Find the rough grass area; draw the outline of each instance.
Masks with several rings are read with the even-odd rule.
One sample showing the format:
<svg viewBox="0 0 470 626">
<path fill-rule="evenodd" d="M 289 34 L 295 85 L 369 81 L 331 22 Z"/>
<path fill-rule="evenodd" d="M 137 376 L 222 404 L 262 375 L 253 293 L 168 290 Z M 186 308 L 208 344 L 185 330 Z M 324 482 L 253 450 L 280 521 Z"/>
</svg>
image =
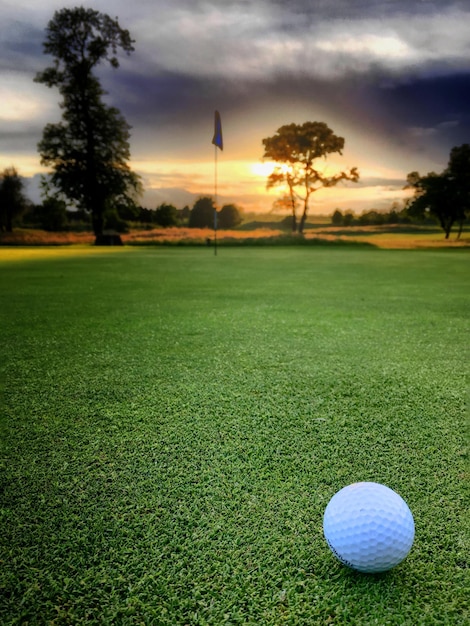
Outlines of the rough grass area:
<svg viewBox="0 0 470 626">
<path fill-rule="evenodd" d="M 367 226 L 336 227 L 328 225 L 327 218 L 316 218 L 318 223 L 308 223 L 303 237 L 292 235 L 281 227 L 279 220 L 270 222 L 256 221 L 246 223 L 234 230 L 218 230 L 217 235 L 218 244 L 222 246 L 249 245 L 283 245 L 302 244 L 329 245 L 362 244 L 387 249 L 403 249 L 442 248 L 457 249 L 470 247 L 470 233 L 467 228 L 457 240 L 455 231 L 447 240 L 439 227 L 404 225 Z M 208 228 L 171 227 L 167 228 L 133 229 L 128 233 L 120 235 L 125 245 L 192 245 L 205 246 L 209 240 L 213 245 L 214 231 Z M 0 246 L 38 246 L 81 245 L 94 243 L 95 236 L 90 232 L 63 232 L 53 233 L 31 229 L 15 229 L 13 233 L 0 233 Z"/>
<path fill-rule="evenodd" d="M 452 232 L 447 240 L 439 227 L 402 225 L 364 226 L 340 227 L 319 227 L 307 233 L 307 237 L 321 237 L 330 241 L 353 241 L 357 243 L 368 243 L 382 249 L 421 249 L 426 248 L 430 249 L 441 248 L 470 248 L 470 233 L 468 229 L 463 231 L 459 239 L 456 232 Z"/>
<path fill-rule="evenodd" d="M 468 371 L 469 291 L 468 256 L 465 251 L 391 251 L 349 248 L 225 248 L 216 257 L 206 248 L 127 248 L 87 254 L 85 249 L 38 250 L 33 258 L 14 250 L 0 259 L 0 362 L 3 393 L 1 417 L 0 624 L 13 624 L 298 625 L 468 625 L 469 567 L 468 465 L 465 396 Z M 416 541 L 408 558 L 394 570 L 380 575 L 362 575 L 345 568 L 332 555 L 322 535 L 322 514 L 330 498 L 340 487 L 361 479 L 385 483 L 403 496 L 416 518 Z"/>
</svg>

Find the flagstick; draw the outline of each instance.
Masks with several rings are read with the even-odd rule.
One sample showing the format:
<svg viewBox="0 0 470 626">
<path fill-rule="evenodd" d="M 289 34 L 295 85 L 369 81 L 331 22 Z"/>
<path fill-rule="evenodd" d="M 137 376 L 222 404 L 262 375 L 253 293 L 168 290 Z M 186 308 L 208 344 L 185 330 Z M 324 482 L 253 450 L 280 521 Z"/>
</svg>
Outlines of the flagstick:
<svg viewBox="0 0 470 626">
<path fill-rule="evenodd" d="M 215 170 L 214 174 L 215 184 L 215 196 L 214 217 L 214 255 L 217 256 L 217 181 L 217 145 L 214 145 L 215 155 Z"/>
<path fill-rule="evenodd" d="M 214 117 L 214 136 L 212 142 L 214 145 L 215 155 L 214 164 L 215 170 L 214 174 L 215 182 L 215 189 L 214 212 L 214 255 L 217 255 L 217 206 L 218 202 L 217 193 L 217 184 L 218 182 L 217 177 L 218 173 L 217 168 L 217 148 L 223 150 L 222 128 L 221 125 L 220 114 L 216 109 Z"/>
</svg>

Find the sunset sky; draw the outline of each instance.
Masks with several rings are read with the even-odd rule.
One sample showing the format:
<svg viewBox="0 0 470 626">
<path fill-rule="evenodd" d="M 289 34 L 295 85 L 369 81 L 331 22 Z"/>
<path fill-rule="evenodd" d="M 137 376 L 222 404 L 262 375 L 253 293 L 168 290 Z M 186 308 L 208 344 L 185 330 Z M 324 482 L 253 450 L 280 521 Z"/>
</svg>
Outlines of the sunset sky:
<svg viewBox="0 0 470 626">
<path fill-rule="evenodd" d="M 98 69 L 109 103 L 120 109 L 131 126 L 131 167 L 142 176 L 145 192 L 141 203 L 151 209 L 165 201 L 180 207 L 214 191 L 214 147 L 212 143 L 214 109 L 221 111 L 225 150 L 218 153 L 218 180 L 219 204 L 235 202 L 247 211 L 270 211 L 281 190 L 266 192 L 265 185 L 269 164 L 262 164 L 262 138 L 273 135 L 282 124 L 322 120 L 346 140 L 343 156 L 328 160 L 342 169 L 358 166 L 361 177 L 359 184 L 346 184 L 314 194 L 310 213 L 329 214 L 336 208 L 358 211 L 373 208 L 389 208 L 393 201 L 403 198 L 407 173 L 415 169 L 423 173 L 445 169 L 451 147 L 470 142 L 470 5 L 469 1 L 414 0 L 98 0 L 81 2 L 65 0 L 0 0 L 2 29 L 0 43 L 0 169 L 14 165 L 27 180 L 26 194 L 38 202 L 37 179 L 42 170 L 36 147 L 46 123 L 60 121 L 59 92 L 32 81 L 36 73 L 52 63 L 52 58 L 42 53 L 46 25 L 57 9 L 84 5 L 118 18 L 135 40 L 135 52 L 128 57 L 121 55 L 117 71 L 103 65 Z"/>
</svg>

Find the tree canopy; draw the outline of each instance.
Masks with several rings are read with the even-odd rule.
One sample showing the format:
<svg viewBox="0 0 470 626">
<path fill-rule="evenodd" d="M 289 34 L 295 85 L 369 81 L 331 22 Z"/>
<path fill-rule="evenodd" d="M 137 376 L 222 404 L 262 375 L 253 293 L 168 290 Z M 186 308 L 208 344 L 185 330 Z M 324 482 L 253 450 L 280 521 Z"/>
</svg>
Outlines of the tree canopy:
<svg viewBox="0 0 470 626">
<path fill-rule="evenodd" d="M 102 98 L 105 93 L 93 71 L 101 62 L 106 61 L 116 69 L 119 65 L 117 54 L 119 48 L 129 55 L 133 48 L 133 42 L 128 31 L 121 28 L 117 20 L 93 10 L 80 8 L 58 10 L 47 26 L 44 53 L 54 56 L 54 64 L 38 74 L 34 80 L 50 87 L 57 87 L 62 97 L 62 122 L 46 125 L 38 147 L 42 164 L 53 167 L 50 182 L 59 195 L 66 198 L 78 207 L 91 213 L 95 235 L 99 237 L 103 233 L 106 211 L 117 205 L 133 204 L 141 189 L 139 177 L 131 171 L 127 163 L 130 157 L 129 140 L 129 126 L 119 110 L 104 103 Z"/>
<path fill-rule="evenodd" d="M 460 236 L 464 221 L 470 210 L 470 144 L 463 144 L 451 150 L 447 168 L 440 174 L 431 171 L 423 177 L 417 172 L 409 173 L 407 179 L 407 188 L 414 189 L 414 195 L 407 204 L 407 211 L 411 217 L 423 217 L 428 213 L 438 221 L 445 234 L 445 239 L 449 238 L 452 227 L 457 222 L 459 226 L 458 238 Z"/>
<path fill-rule="evenodd" d="M 345 142 L 344 138 L 338 136 L 323 122 L 306 122 L 300 125 L 293 123 L 281 126 L 273 136 L 262 140 L 265 149 L 263 158 L 273 160 L 278 164 L 268 178 L 267 187 L 271 188 L 277 186 L 287 185 L 289 193 L 292 216 L 292 229 L 302 234 L 309 208 L 309 201 L 311 194 L 322 188 L 335 186 L 342 180 L 358 181 L 359 177 L 358 169 L 354 167 L 347 171 L 329 173 L 323 163 L 328 155 L 335 153 L 342 154 Z M 303 210 L 299 222 L 296 215 L 297 199 L 303 203 Z"/>
</svg>

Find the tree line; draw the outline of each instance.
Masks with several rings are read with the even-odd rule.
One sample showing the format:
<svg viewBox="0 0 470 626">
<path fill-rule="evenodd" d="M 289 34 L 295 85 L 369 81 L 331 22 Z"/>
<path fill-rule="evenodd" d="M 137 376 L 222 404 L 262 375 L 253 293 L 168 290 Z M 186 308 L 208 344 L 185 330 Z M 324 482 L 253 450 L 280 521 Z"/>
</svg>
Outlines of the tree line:
<svg viewBox="0 0 470 626">
<path fill-rule="evenodd" d="M 68 220 L 88 217 L 96 237 L 96 243 L 100 243 L 105 229 L 122 230 L 129 221 L 163 225 L 181 225 L 186 218 L 187 224 L 194 227 L 213 227 L 215 215 L 220 228 L 233 228 L 241 222 L 240 210 L 234 205 L 226 205 L 216 213 L 212 197 L 198 198 L 191 210 L 187 207 L 179 211 L 173 205 L 161 204 L 153 213 L 141 207 L 138 202 L 143 190 L 141 177 L 130 169 L 130 127 L 119 110 L 106 104 L 103 99 L 105 93 L 95 72 L 99 64 L 108 63 L 114 70 L 119 67 L 118 53 L 130 55 L 134 49 L 129 31 L 120 27 L 119 21 L 95 10 L 79 8 L 57 10 L 47 27 L 43 50 L 53 57 L 53 64 L 37 74 L 34 81 L 59 90 L 61 97 L 62 118 L 60 122 L 46 125 L 38 149 L 42 164 L 50 168 L 50 173 L 42 177 L 43 204 L 32 208 L 24 197 L 21 178 L 15 168 L 9 168 L 0 175 L 0 230 L 11 230 L 15 219 L 27 213 L 50 229 L 57 229 Z M 274 135 L 263 139 L 264 157 L 276 164 L 267 181 L 267 188 L 281 187 L 288 190 L 278 203 L 289 210 L 292 232 L 302 235 L 306 224 L 311 196 L 319 190 L 335 186 L 345 181 L 357 183 L 360 177 L 357 167 L 334 172 L 325 167 L 326 158 L 332 154 L 342 154 L 345 141 L 323 122 L 311 121 L 300 124 L 288 124 L 280 127 Z M 431 217 L 437 220 L 448 238 L 454 224 L 458 224 L 460 233 L 470 212 L 470 144 L 463 144 L 452 149 L 447 168 L 440 174 L 431 172 L 424 176 L 412 171 L 407 178 L 407 187 L 414 192 L 406 207 L 408 216 L 421 220 Z M 346 226 L 350 216 L 337 211 L 332 217 Z M 72 205 L 74 214 L 67 208 Z"/>
<path fill-rule="evenodd" d="M 381 211 L 373 209 L 365 211 L 358 215 L 350 210 L 343 211 L 336 208 L 331 217 L 331 222 L 333 226 L 342 226 L 346 227 L 359 226 L 376 226 L 417 223 L 424 224 L 435 223 L 429 219 L 422 219 L 414 218 L 410 215 L 405 207 L 401 209 L 398 207 L 398 203 L 394 203 L 390 209 L 385 211 Z"/>
<path fill-rule="evenodd" d="M 0 175 L 0 232 L 11 232 L 14 225 L 29 228 L 37 228 L 51 232 L 89 230 L 91 225 L 90 214 L 82 209 L 69 209 L 65 200 L 52 196 L 44 198 L 42 204 L 34 204 L 28 200 L 24 192 L 24 182 L 15 168 L 7 168 Z M 132 228 L 164 228 L 171 227 L 214 228 L 215 202 L 210 196 L 197 198 L 191 209 L 188 205 L 180 209 L 169 203 L 162 203 L 154 209 L 149 209 L 139 205 L 123 206 L 105 213 L 103 225 L 104 229 L 126 234 Z M 234 204 L 225 204 L 217 212 L 217 227 L 221 229 L 234 229 L 243 222 L 243 209 Z"/>
</svg>

